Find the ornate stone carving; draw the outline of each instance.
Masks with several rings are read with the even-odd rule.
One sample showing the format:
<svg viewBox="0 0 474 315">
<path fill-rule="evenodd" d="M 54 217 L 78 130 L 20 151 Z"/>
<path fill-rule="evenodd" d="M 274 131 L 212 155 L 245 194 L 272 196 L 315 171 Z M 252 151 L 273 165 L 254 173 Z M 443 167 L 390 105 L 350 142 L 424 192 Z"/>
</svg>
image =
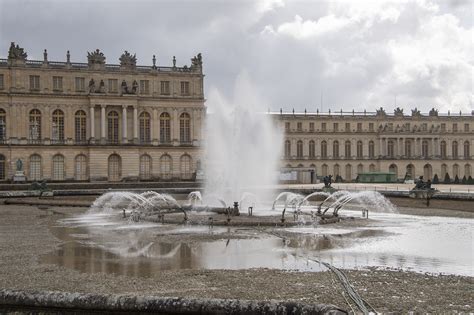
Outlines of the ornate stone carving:
<svg viewBox="0 0 474 315">
<path fill-rule="evenodd" d="M 129 51 L 124 51 L 124 52 L 119 59 L 120 61 L 121 68 L 130 69 L 135 69 L 137 61 L 136 54 L 133 55 L 128 52 Z"/>
<path fill-rule="evenodd" d="M 191 69 L 195 71 L 201 71 L 202 69 L 202 57 L 201 53 L 198 53 L 196 56 L 191 59 Z"/>
<path fill-rule="evenodd" d="M 106 57 L 104 55 L 99 49 L 95 49 L 97 50 L 93 52 L 88 52 L 88 57 L 87 55 L 89 65 L 94 65 L 96 64 L 101 65 L 105 64 Z"/>
<path fill-rule="evenodd" d="M 95 83 L 94 79 L 91 79 L 89 82 L 89 86 L 88 84 L 89 89 L 89 93 L 95 93 L 96 90 Z"/>
<path fill-rule="evenodd" d="M 394 115 L 397 116 L 403 116 L 403 109 L 402 109 L 399 107 L 397 107 L 394 111 Z"/>
<path fill-rule="evenodd" d="M 136 80 L 134 80 L 132 84 L 132 94 L 137 94 L 138 90 L 138 84 Z"/>
<path fill-rule="evenodd" d="M 386 114 L 385 109 L 384 111 L 383 107 L 379 107 L 381 108 L 376 110 L 376 115 L 379 116 L 385 116 Z"/>
<path fill-rule="evenodd" d="M 438 110 L 437 110 L 434 108 L 432 108 L 429 112 L 429 116 L 438 116 Z"/>
<path fill-rule="evenodd" d="M 411 111 L 412 112 L 412 116 L 421 116 L 421 114 L 420 110 L 419 110 L 416 108 Z"/>
<path fill-rule="evenodd" d="M 14 60 L 18 60 L 25 61 L 27 57 L 27 53 L 25 52 L 23 48 L 19 47 L 19 45 L 16 45 L 16 47 L 14 42 L 11 42 L 11 43 L 8 54 L 8 59 Z"/>
</svg>

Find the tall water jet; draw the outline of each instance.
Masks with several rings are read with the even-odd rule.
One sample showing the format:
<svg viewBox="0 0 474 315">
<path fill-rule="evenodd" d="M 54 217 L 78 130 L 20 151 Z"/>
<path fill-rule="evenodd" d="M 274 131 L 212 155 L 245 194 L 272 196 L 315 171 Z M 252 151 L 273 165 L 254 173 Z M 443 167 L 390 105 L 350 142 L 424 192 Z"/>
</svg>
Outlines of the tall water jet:
<svg viewBox="0 0 474 315">
<path fill-rule="evenodd" d="M 211 89 L 209 96 L 209 114 L 207 118 L 207 137 L 205 174 L 206 180 L 205 191 L 207 195 L 212 194 L 218 195 L 228 204 L 240 200 L 243 192 L 250 192 L 255 193 L 258 189 L 263 187 L 267 189 L 278 182 L 277 172 L 280 160 L 283 134 L 269 115 L 265 115 L 264 101 L 260 99 L 253 89 L 247 74 L 243 72 L 237 77 L 232 101 L 227 100 L 215 89 Z M 262 191 L 258 191 L 257 195 L 262 196 Z"/>
</svg>

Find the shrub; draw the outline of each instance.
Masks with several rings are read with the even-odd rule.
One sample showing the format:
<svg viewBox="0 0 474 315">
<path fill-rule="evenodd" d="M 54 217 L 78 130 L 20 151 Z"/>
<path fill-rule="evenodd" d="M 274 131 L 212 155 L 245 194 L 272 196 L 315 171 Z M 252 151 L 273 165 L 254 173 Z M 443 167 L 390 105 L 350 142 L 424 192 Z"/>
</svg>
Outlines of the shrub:
<svg viewBox="0 0 474 315">
<path fill-rule="evenodd" d="M 435 174 L 433 178 L 433 179 L 432 183 L 435 184 L 439 184 L 439 179 L 437 174 Z"/>
<path fill-rule="evenodd" d="M 444 183 L 445 184 L 449 184 L 451 183 L 451 179 L 450 178 L 449 173 L 446 173 L 444 180 L 443 184 Z"/>
</svg>

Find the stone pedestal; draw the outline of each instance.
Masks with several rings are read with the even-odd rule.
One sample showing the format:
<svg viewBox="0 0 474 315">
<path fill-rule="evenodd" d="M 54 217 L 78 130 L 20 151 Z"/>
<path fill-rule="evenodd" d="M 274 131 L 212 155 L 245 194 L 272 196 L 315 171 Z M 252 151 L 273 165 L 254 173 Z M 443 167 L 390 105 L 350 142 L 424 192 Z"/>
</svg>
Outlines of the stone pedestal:
<svg viewBox="0 0 474 315">
<path fill-rule="evenodd" d="M 16 171 L 16 172 L 13 177 L 13 182 L 26 182 L 26 177 L 23 171 Z"/>
</svg>

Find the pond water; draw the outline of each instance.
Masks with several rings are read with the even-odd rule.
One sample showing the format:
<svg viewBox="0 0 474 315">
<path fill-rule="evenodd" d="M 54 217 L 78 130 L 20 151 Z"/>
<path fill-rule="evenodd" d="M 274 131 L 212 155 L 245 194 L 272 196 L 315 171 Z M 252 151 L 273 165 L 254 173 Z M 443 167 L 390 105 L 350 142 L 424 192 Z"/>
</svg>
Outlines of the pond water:
<svg viewBox="0 0 474 315">
<path fill-rule="evenodd" d="M 326 269 L 317 260 L 331 263 L 337 267 L 350 269 L 367 267 L 398 268 L 420 272 L 441 273 L 473 276 L 473 219 L 445 217 L 431 217 L 372 212 L 370 222 L 359 227 L 339 227 L 332 225 L 303 226 L 291 228 L 272 228 L 266 229 L 209 227 L 205 226 L 165 225 L 147 223 L 129 224 L 110 214 L 81 216 L 59 221 L 50 228 L 51 232 L 64 242 L 57 250 L 40 258 L 43 263 L 51 263 L 89 273 L 102 272 L 123 275 L 149 277 L 164 270 L 193 269 L 229 269 L 270 268 L 316 272 Z M 360 216 L 360 212 L 353 212 L 354 216 Z M 344 213 L 351 214 L 351 210 Z"/>
</svg>

